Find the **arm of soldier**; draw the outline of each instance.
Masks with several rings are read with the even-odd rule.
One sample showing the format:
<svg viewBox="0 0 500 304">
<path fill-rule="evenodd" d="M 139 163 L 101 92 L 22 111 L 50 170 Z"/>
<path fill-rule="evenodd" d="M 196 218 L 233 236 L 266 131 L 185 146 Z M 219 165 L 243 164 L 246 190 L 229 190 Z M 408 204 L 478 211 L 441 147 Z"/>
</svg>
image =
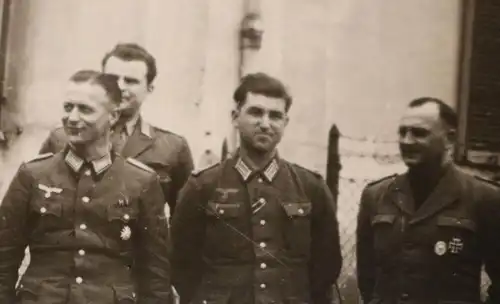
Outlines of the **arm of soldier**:
<svg viewBox="0 0 500 304">
<path fill-rule="evenodd" d="M 326 184 L 322 180 L 318 180 L 314 185 L 314 190 L 311 228 L 311 250 L 310 271 L 311 291 L 314 302 L 323 303 L 331 296 L 331 288 L 338 278 L 342 265 L 342 259 L 340 246 L 339 227 L 337 216 L 337 205 L 331 193 Z"/>
<path fill-rule="evenodd" d="M 373 233 L 371 223 L 370 198 L 367 189 L 365 188 L 361 196 L 361 200 L 359 206 L 359 210 L 357 218 L 356 239 L 357 274 L 358 284 L 359 289 L 364 302 L 368 304 L 371 299 L 373 291 L 375 279 L 375 257 Z"/>
<path fill-rule="evenodd" d="M 15 285 L 18 279 L 18 270 L 21 264 L 27 244 L 26 226 L 27 222 L 28 208 L 31 195 L 32 183 L 32 176 L 27 172 L 24 163 L 19 169 L 13 179 L 4 197 L 0 206 L 0 303 L 14 303 L 15 289 Z"/>
<path fill-rule="evenodd" d="M 164 196 L 158 180 L 158 176 L 155 175 L 151 180 L 147 188 L 142 191 L 140 199 L 139 234 L 139 244 L 137 250 L 136 263 L 138 270 L 138 276 L 137 280 L 138 288 L 138 303 L 150 304 L 159 303 L 169 303 L 171 299 L 170 264 L 168 258 L 168 227 L 166 219 L 164 215 Z"/>
<path fill-rule="evenodd" d="M 188 303 L 199 282 L 201 276 L 202 256 L 202 252 L 205 224 L 205 211 L 201 206 L 204 204 L 202 190 L 196 181 L 195 177 L 191 177 L 181 191 L 179 197 L 178 203 L 172 221 L 172 227 L 171 234 L 173 247 L 172 252 L 173 284 L 178 291 L 183 303 Z"/>
<path fill-rule="evenodd" d="M 486 272 L 490 279 L 491 283 L 488 289 L 488 299 L 486 303 L 500 303 L 500 243 L 498 240 L 498 233 L 500 230 L 500 194 L 482 201 L 479 205 L 480 209 L 479 212 L 478 229 L 482 253 Z"/>
<path fill-rule="evenodd" d="M 177 197 L 179 192 L 185 184 L 194 168 L 194 164 L 191 151 L 187 142 L 185 138 L 182 138 L 181 143 L 181 147 L 179 151 L 177 167 L 176 166 L 173 179 L 175 184 L 175 189 L 174 198 L 177 202 Z"/>
</svg>

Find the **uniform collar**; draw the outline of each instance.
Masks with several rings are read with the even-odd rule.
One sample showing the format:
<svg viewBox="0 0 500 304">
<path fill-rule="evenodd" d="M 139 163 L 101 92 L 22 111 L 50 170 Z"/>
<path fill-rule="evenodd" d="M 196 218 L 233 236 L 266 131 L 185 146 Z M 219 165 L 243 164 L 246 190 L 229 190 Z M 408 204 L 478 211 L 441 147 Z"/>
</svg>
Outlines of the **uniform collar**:
<svg viewBox="0 0 500 304">
<path fill-rule="evenodd" d="M 145 135 L 150 138 L 152 137 L 150 127 L 151 127 L 148 123 L 144 121 L 140 115 L 138 115 L 124 123 L 122 127 L 125 132 L 127 136 L 131 136 L 134 132 L 137 127 L 141 133 L 141 134 Z M 113 129 L 115 129 L 117 131 L 119 126 Z"/>
<path fill-rule="evenodd" d="M 138 114 L 131 119 L 125 122 L 124 126 L 124 130 L 128 136 L 132 135 L 138 122 L 140 118 L 140 117 Z"/>
<path fill-rule="evenodd" d="M 264 169 L 260 170 L 252 170 L 250 166 L 239 156 L 238 157 L 234 167 L 240 175 L 245 182 L 247 182 L 251 176 L 260 171 L 262 175 L 266 178 L 268 182 L 272 182 L 276 176 L 279 170 L 279 164 L 277 158 L 277 156 L 272 159 L 269 163 Z"/>
<path fill-rule="evenodd" d="M 81 158 L 77 155 L 69 148 L 64 159 L 65 161 L 74 172 L 78 173 L 85 162 L 85 160 Z M 91 163 L 95 173 L 98 175 L 102 173 L 111 166 L 112 162 L 111 156 L 108 152 L 108 154 L 104 156 L 99 159 L 94 160 L 89 163 Z"/>
</svg>

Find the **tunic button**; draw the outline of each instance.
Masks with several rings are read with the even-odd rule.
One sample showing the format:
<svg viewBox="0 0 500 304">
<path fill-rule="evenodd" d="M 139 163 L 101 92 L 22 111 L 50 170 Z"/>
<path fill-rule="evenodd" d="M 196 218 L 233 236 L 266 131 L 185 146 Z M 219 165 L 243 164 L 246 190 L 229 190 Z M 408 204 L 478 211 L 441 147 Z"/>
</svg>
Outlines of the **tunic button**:
<svg viewBox="0 0 500 304">
<path fill-rule="evenodd" d="M 80 256 L 84 256 L 85 255 L 85 251 L 82 249 L 81 248 L 78 252 Z"/>
<path fill-rule="evenodd" d="M 82 230 L 88 229 L 87 228 L 86 224 L 81 224 L 80 227 L 81 231 Z"/>
<path fill-rule="evenodd" d="M 264 226 L 266 223 L 267 222 L 263 219 L 261 220 L 260 221 L 260 225 Z"/>
<path fill-rule="evenodd" d="M 127 214 L 126 214 L 122 217 L 126 220 L 129 220 L 130 218 L 131 217 Z"/>
<path fill-rule="evenodd" d="M 45 207 L 41 207 L 40 210 L 41 213 L 43 214 L 47 212 L 47 209 Z"/>
<path fill-rule="evenodd" d="M 81 284 L 83 281 L 82 277 L 78 277 L 75 279 L 76 283 Z"/>
<path fill-rule="evenodd" d="M 264 263 L 261 263 L 260 266 L 261 269 L 266 269 L 267 267 L 268 266 Z"/>
<path fill-rule="evenodd" d="M 82 196 L 82 200 L 84 203 L 88 203 L 90 201 L 89 197 L 85 196 L 83 198 Z"/>
<path fill-rule="evenodd" d="M 220 209 L 219 212 L 219 214 L 224 214 L 224 210 L 222 209 Z"/>
<path fill-rule="evenodd" d="M 265 289 L 266 288 L 266 284 L 262 283 L 261 285 L 260 283 L 260 287 L 261 289 Z"/>
<path fill-rule="evenodd" d="M 260 248 L 265 248 L 266 247 L 266 243 L 265 242 L 261 242 L 259 245 Z"/>
<path fill-rule="evenodd" d="M 258 182 L 261 183 L 263 182 L 263 179 L 262 178 L 258 178 Z"/>
<path fill-rule="evenodd" d="M 298 213 L 301 214 L 305 213 L 304 212 L 304 211 L 301 207 L 299 210 L 298 208 Z"/>
<path fill-rule="evenodd" d="M 87 170 L 83 173 L 87 176 L 90 176 L 91 175 L 91 171 L 89 170 Z"/>
<path fill-rule="evenodd" d="M 259 198 L 258 200 L 260 203 L 264 203 L 267 201 L 263 198 Z"/>
</svg>

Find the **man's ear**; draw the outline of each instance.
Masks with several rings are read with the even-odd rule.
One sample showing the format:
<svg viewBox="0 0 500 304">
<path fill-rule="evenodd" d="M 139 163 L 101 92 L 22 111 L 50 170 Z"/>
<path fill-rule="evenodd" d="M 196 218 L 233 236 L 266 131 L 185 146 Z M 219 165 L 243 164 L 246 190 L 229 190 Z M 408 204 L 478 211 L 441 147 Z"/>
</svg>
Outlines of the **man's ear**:
<svg viewBox="0 0 500 304">
<path fill-rule="evenodd" d="M 149 93 L 153 92 L 155 87 L 154 86 L 152 83 L 148 85 L 147 89 Z"/>
<path fill-rule="evenodd" d="M 238 108 L 236 108 L 231 111 L 231 118 L 233 126 L 236 127 L 237 125 L 236 121 L 240 114 L 240 109 Z"/>
<path fill-rule="evenodd" d="M 110 124 L 112 127 L 115 126 L 119 119 L 121 114 L 120 113 L 118 107 L 110 111 L 109 116 L 110 114 Z"/>
<path fill-rule="evenodd" d="M 446 135 L 447 143 L 448 147 L 452 147 L 455 145 L 457 138 L 457 133 L 455 128 L 449 128 L 446 133 Z"/>
</svg>

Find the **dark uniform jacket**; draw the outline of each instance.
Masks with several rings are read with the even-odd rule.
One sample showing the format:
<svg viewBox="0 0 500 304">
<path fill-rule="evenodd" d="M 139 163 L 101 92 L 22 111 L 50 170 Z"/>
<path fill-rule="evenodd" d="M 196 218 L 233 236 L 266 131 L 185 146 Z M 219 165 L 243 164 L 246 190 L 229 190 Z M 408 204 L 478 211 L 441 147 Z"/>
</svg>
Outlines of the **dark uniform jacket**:
<svg viewBox="0 0 500 304">
<path fill-rule="evenodd" d="M 500 241 L 500 187 L 464 173 L 454 166 L 450 166 L 434 190 L 420 208 L 415 211 L 407 174 L 392 176 L 368 185 L 363 191 L 358 219 L 357 236 L 357 267 L 359 288 L 365 303 L 464 304 L 480 303 L 480 285 L 481 267 L 483 263 L 493 283 L 490 289 L 490 303 L 500 303 Z"/>
<path fill-rule="evenodd" d="M 177 194 L 185 183 L 193 169 L 193 162 L 191 153 L 187 142 L 184 137 L 168 131 L 149 125 L 140 117 L 133 133 L 129 136 L 127 141 L 120 154 L 125 158 L 131 157 L 136 159 L 145 164 L 156 171 L 160 177 L 160 182 L 164 191 L 165 198 L 170 207 L 170 211 L 172 214 L 177 198 Z M 49 136 L 42 145 L 40 152 L 41 154 L 49 152 L 55 153 L 63 149 L 67 142 L 67 137 L 62 127 L 52 130 Z"/>
<path fill-rule="evenodd" d="M 167 244 L 168 230 L 163 212 L 164 200 L 157 176 L 153 171 L 137 161 L 116 156 L 112 162 L 110 157 L 95 161 L 85 168 L 82 160 L 70 151 L 49 154 L 21 165 L 8 190 L 0 207 L 0 303 L 83 304 L 95 303 L 104 304 L 124 303 L 163 304 L 170 300 L 170 283 Z M 19 267 L 27 245 L 30 249 L 30 264 L 16 289 Z"/>
<path fill-rule="evenodd" d="M 336 216 L 336 206 L 328 189 L 321 177 L 303 168 L 278 158 L 273 159 L 261 172 L 253 172 L 241 159 L 236 156 L 202 172 L 194 173 L 182 191 L 172 223 L 173 254 L 172 258 L 173 282 L 180 295 L 181 303 L 329 303 L 330 291 L 340 272 L 341 264 L 338 224 Z"/>
</svg>

